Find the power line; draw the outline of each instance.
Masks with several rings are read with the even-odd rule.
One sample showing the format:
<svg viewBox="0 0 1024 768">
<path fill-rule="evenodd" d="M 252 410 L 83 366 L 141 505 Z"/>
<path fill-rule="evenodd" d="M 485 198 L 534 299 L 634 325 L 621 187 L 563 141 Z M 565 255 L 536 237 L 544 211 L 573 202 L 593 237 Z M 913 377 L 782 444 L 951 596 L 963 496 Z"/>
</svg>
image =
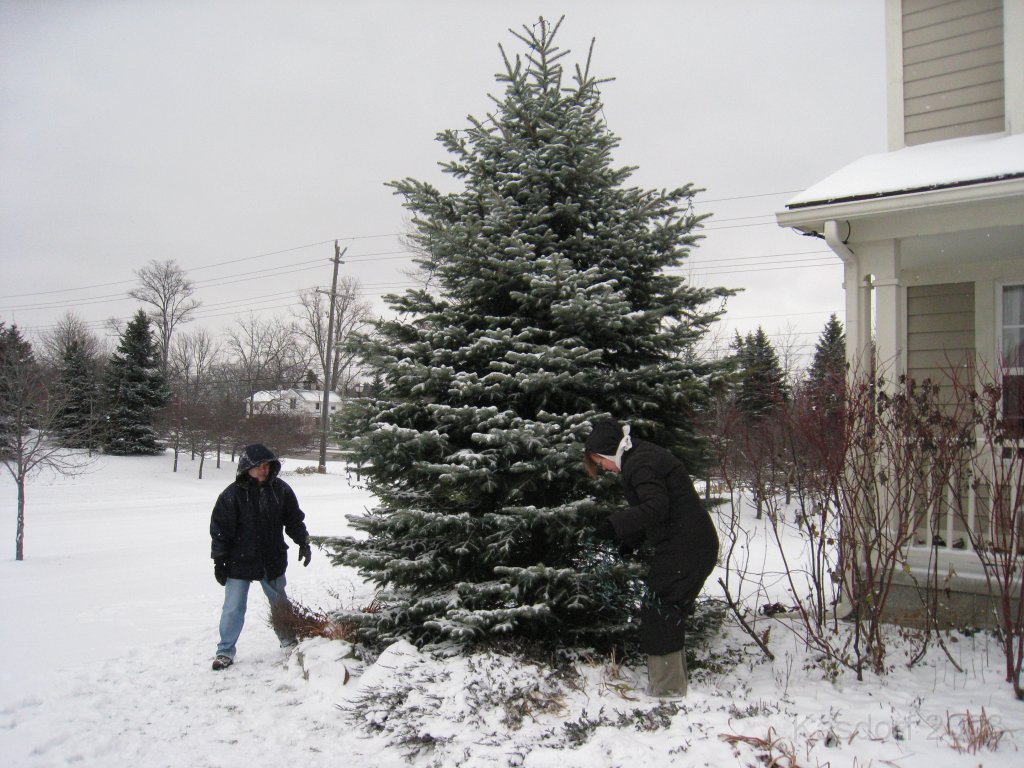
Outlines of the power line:
<svg viewBox="0 0 1024 768">
<path fill-rule="evenodd" d="M 748 256 L 710 256 L 706 259 L 692 259 L 681 267 L 696 277 L 766 272 L 784 269 L 814 269 L 835 264 L 832 260 L 820 262 L 810 257 L 830 251 L 807 251 Z M 317 269 L 323 265 L 324 259 L 318 258 L 239 274 L 208 278 L 194 283 L 198 288 L 217 288 L 271 277 L 275 278 Z M 337 240 L 349 242 L 387 238 L 402 238 L 403 232 L 384 233 L 333 238 L 188 268 L 196 272 L 245 263 L 322 246 Z M 0 308 L 0 312 L 60 310 L 130 299 L 124 293 L 98 295 L 72 301 L 55 298 L 48 301 L 31 302 Z M 262 311 L 283 308 L 294 304 L 273 304 L 261 300 L 298 292 L 306 289 L 291 291 L 205 305 L 197 312 L 197 317 L 208 318 L 223 316 L 222 312 L 212 313 L 206 310 L 244 306 Z M 56 296 L 103 288 L 114 288 L 136 284 L 135 280 L 119 280 L 67 288 L 17 294 L 0 295 L 0 299 L 22 299 L 32 297 Z M 720 219 L 709 223 L 723 225 L 706 227 L 707 232 L 722 230 L 775 225 L 775 221 L 756 222 L 771 217 L 771 213 Z M 416 253 L 404 249 L 369 252 L 346 257 L 351 262 L 387 261 L 416 258 Z M 416 282 L 386 282 L 360 285 L 357 296 L 379 298 L 386 292 L 416 286 Z M 746 200 L 793 194 L 799 189 L 694 200 L 697 205 Z M 788 257 L 785 261 L 766 266 L 757 262 Z"/>
<path fill-rule="evenodd" d="M 724 226 L 712 226 L 702 227 L 703 231 L 716 231 L 766 226 L 776 226 L 775 222 L 761 222 L 763 223 L 743 224 L 739 224 Z"/>
<path fill-rule="evenodd" d="M 731 269 L 691 270 L 687 274 L 703 277 L 732 274 L 755 273 L 760 273 L 783 270 L 811 269 L 824 268 L 833 268 L 837 266 L 835 261 L 822 261 L 813 263 L 795 262 L 769 267 L 761 266 L 744 267 L 740 265 L 733 265 L 739 268 Z M 685 267 L 680 267 L 676 270 L 685 270 Z"/>
<path fill-rule="evenodd" d="M 188 268 L 192 271 L 197 271 L 254 260 L 271 256 L 283 254 L 331 243 L 341 240 L 350 241 L 373 239 L 387 237 L 400 237 L 401 233 L 388 233 L 384 234 L 333 238 L 326 240 L 264 253 L 221 262 L 209 265 Z"/>
<path fill-rule="evenodd" d="M 406 233 L 393 232 L 377 234 L 341 236 L 242 257 L 203 265 L 183 267 L 187 271 L 195 272 L 252 261 L 262 258 L 289 253 L 332 243 L 337 240 L 347 242 L 394 237 L 403 237 Z M 49 295 L 125 285 L 134 285 L 137 280 L 118 280 L 66 288 L 42 291 L 0 295 L 0 300 Z M 714 203 L 794 194 L 802 190 L 789 190 L 709 199 L 696 201 L 701 205 Z M 364 260 L 386 256 L 404 257 L 416 255 L 408 251 L 392 251 L 386 252 L 350 256 L 349 259 Z M 770 221 L 758 224 L 738 225 L 731 227 L 710 226 L 705 228 L 709 231 L 750 226 L 762 226 L 775 225 Z M 766 217 L 774 215 L 769 213 L 757 216 L 739 217 L 717 220 L 724 222 Z"/>
<path fill-rule="evenodd" d="M 387 233 L 385 234 L 344 237 L 282 249 L 240 258 L 223 261 L 212 264 L 182 268 L 186 271 L 196 272 L 218 267 L 241 263 L 275 255 L 292 252 L 318 246 L 327 243 L 333 243 L 336 239 L 345 241 L 354 240 L 364 240 L 388 237 L 401 237 L 401 233 Z M 111 281 L 67 288 L 12 294 L 0 295 L 0 300 L 32 297 L 49 295 L 125 285 L 136 285 L 138 280 L 127 280 Z M 406 251 L 389 251 L 378 253 L 366 254 L 355 258 L 365 259 L 402 253 Z M 205 281 L 196 281 L 197 284 L 204 284 L 221 278 L 210 278 Z"/>
<path fill-rule="evenodd" d="M 783 268 L 799 268 L 802 263 L 810 260 L 789 258 L 786 262 L 775 263 L 770 267 L 765 266 L 741 270 L 715 270 L 693 269 L 713 264 L 718 267 L 738 267 L 743 265 L 737 262 L 828 254 L 830 250 L 800 252 L 776 253 L 757 256 L 731 256 L 706 260 L 692 259 L 677 267 L 669 268 L 674 271 L 684 270 L 704 275 L 729 274 L 747 271 L 777 270 Z M 244 277 L 226 278 L 213 278 L 197 283 L 201 287 L 212 288 L 314 270 L 323 265 L 323 259 L 301 262 L 290 269 L 283 266 L 247 273 Z M 132 297 L 120 293 L 103 295 L 72 301 L 62 300 L 14 305 L 0 308 L 3 312 L 24 311 L 36 311 L 87 306 L 115 301 L 128 301 Z M 358 292 L 362 295 L 372 295 L 365 290 L 375 286 L 390 287 L 399 287 L 416 284 L 406 282 L 386 283 L 361 283 Z M 826 261 L 818 264 L 803 264 L 805 266 L 825 266 L 834 262 Z M 365 258 L 378 257 L 385 254 L 368 254 Z M 284 293 L 294 293 L 306 289 L 300 288 Z M 232 303 L 244 301 L 240 298 Z M 216 304 L 204 306 L 220 306 Z"/>
<path fill-rule="evenodd" d="M 726 269 L 689 269 L 693 264 L 686 264 L 672 269 L 676 271 L 685 271 L 693 278 L 706 278 L 724 275 L 758 273 L 785 270 L 813 269 L 836 266 L 834 260 L 806 263 L 813 260 L 795 261 L 791 260 L 774 266 L 757 265 L 746 267 L 742 265 L 726 265 Z M 362 284 L 356 289 L 356 295 L 362 298 L 382 298 L 384 294 L 417 286 L 416 281 L 399 281 Z M 14 308 L 5 308 L 22 310 L 63 309 L 71 310 L 84 305 L 92 305 L 107 302 L 111 299 L 128 300 L 127 296 L 113 295 L 89 301 L 77 301 L 73 303 L 52 302 L 41 305 L 25 305 Z M 283 304 L 267 305 L 248 297 L 212 305 L 211 308 L 237 305 L 261 311 L 269 311 L 296 306 L 294 301 Z M 256 279 L 265 279 L 295 272 L 307 271 L 313 267 L 305 268 L 256 277 L 242 278 L 233 282 L 243 282 Z M 195 319 L 209 319 L 236 314 L 232 311 L 209 314 L 200 309 Z M 56 327 L 52 324 L 44 326 L 29 326 L 25 329 L 38 332 Z M 293 293 L 299 293 L 309 287 L 267 295 L 271 297 Z M 108 321 L 90 321 L 85 324 L 101 329 Z M 757 257 L 736 257 L 741 258 L 761 258 Z"/>
<path fill-rule="evenodd" d="M 738 266 L 745 262 L 763 262 L 775 265 L 779 263 L 776 259 L 785 259 L 785 263 L 797 263 L 828 258 L 832 251 L 820 251 L 797 252 L 751 256 L 732 256 L 726 255 L 707 258 L 695 258 L 687 259 L 682 265 L 666 268 L 672 270 L 690 267 L 701 267 L 707 265 L 711 265 L 719 267 L 732 266 Z"/>
<path fill-rule="evenodd" d="M 186 271 L 196 272 L 253 261 L 262 258 L 294 252 L 330 243 L 336 240 L 351 241 L 375 239 L 390 237 L 401 237 L 403 233 L 384 233 L 380 234 L 334 238 L 218 262 L 211 264 L 188 267 Z M 135 285 L 137 280 L 119 280 L 43 291 L 0 295 L 0 300 L 47 296 L 120 286 Z M 415 257 L 415 253 L 405 250 L 355 254 L 349 257 L 349 261 L 391 260 Z M 702 227 L 706 232 L 762 226 L 775 226 L 773 221 L 757 223 Z M 238 282 L 243 278 L 231 280 L 227 276 L 196 281 L 195 285 L 210 287 Z M 777 192 L 715 199 L 703 202 L 718 202 L 787 194 L 792 192 Z M 44 308 L 49 305 L 43 303 L 3 307 L 0 311 L 8 311 L 21 309 Z M 758 216 L 738 217 L 718 220 L 722 222 L 737 221 L 768 217 L 773 214 L 763 214 Z M 116 297 L 108 294 L 85 301 L 91 303 Z M 320 264 L 320 259 L 288 265 L 292 267 L 308 264 Z M 284 269 L 284 267 L 274 267 L 260 272 L 276 269 Z M 61 302 L 55 300 L 54 304 L 59 306 Z"/>
<path fill-rule="evenodd" d="M 704 204 L 756 198 L 774 196 L 778 196 L 786 194 L 795 194 L 804 190 L 790 190 L 786 191 L 769 192 L 756 194 L 719 198 L 696 201 L 700 204 Z"/>
<path fill-rule="evenodd" d="M 717 223 L 725 222 L 740 221 L 773 217 L 775 215 L 770 213 L 768 214 L 763 214 L 750 216 L 723 218 L 711 217 L 713 218 L 708 219 L 712 224 Z"/>
</svg>

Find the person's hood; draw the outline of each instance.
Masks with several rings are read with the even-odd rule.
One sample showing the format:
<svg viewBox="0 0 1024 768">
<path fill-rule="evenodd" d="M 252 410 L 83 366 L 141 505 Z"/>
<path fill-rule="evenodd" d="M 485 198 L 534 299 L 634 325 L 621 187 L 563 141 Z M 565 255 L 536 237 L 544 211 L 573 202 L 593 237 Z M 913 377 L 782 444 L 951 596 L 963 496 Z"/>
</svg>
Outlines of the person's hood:
<svg viewBox="0 0 1024 768">
<path fill-rule="evenodd" d="M 588 454 L 597 454 L 613 462 L 621 471 L 624 454 L 632 448 L 633 444 L 630 434 L 631 428 L 629 424 L 621 424 L 617 421 L 605 419 L 595 423 L 585 443 L 585 449 Z"/>
<path fill-rule="evenodd" d="M 623 436 L 623 429 L 621 424 L 617 421 L 606 419 L 594 423 L 592 430 L 585 443 L 585 450 L 589 453 L 595 453 L 601 455 L 612 455 L 616 453 Z"/>
<path fill-rule="evenodd" d="M 268 481 L 278 475 L 281 469 L 281 463 L 270 449 L 259 443 L 245 446 L 240 455 L 236 475 L 237 480 L 245 479 L 249 470 L 265 462 L 270 463 L 270 470 Z"/>
</svg>

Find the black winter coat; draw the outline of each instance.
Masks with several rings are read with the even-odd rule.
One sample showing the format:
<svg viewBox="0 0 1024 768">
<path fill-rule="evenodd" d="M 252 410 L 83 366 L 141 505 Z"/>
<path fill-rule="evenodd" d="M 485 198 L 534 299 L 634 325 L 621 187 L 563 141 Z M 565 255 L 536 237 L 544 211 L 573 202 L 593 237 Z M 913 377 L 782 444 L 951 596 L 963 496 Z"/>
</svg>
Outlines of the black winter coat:
<svg viewBox="0 0 1024 768">
<path fill-rule="evenodd" d="M 610 519 L 619 540 L 634 547 L 645 541 L 654 551 L 646 581 L 648 588 L 664 604 L 689 606 L 696 598 L 716 564 L 719 546 L 718 536 L 710 516 L 704 507 L 682 462 L 667 450 L 649 442 L 634 439 L 632 448 L 622 455 L 620 479 L 630 508 L 610 514 Z"/>
<path fill-rule="evenodd" d="M 213 510 L 210 527 L 212 541 L 211 556 L 216 561 L 226 561 L 226 577 L 247 580 L 275 579 L 284 574 L 287 566 L 287 547 L 283 534 L 283 530 L 300 546 L 308 541 L 309 535 L 304 522 L 304 514 L 291 487 L 278 477 L 280 463 L 275 460 L 271 462 L 271 475 L 262 487 L 248 475 L 244 460 L 240 465 L 236 480 L 220 494 Z"/>
</svg>

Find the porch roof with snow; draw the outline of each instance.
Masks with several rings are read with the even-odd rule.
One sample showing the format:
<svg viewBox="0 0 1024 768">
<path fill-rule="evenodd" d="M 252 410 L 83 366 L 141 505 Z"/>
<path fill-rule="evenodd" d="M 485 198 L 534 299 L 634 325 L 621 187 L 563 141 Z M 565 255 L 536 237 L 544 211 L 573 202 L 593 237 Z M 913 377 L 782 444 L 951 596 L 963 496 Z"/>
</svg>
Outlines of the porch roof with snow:
<svg viewBox="0 0 1024 768">
<path fill-rule="evenodd" d="M 775 214 L 780 226 L 796 228 L 808 233 L 821 234 L 826 220 L 846 220 L 897 215 L 905 211 L 946 206 L 957 206 L 982 200 L 991 202 L 1001 199 L 1019 206 L 1024 199 L 1024 134 L 997 133 L 939 141 L 866 156 L 848 165 L 790 199 L 785 210 Z"/>
</svg>

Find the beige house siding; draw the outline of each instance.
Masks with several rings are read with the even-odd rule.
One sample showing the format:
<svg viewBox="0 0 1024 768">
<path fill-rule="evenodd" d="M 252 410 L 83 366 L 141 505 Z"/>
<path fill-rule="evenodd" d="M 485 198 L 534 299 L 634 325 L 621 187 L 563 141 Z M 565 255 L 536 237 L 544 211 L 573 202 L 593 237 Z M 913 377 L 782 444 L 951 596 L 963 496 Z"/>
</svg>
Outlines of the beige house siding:
<svg viewBox="0 0 1024 768">
<path fill-rule="evenodd" d="M 973 281 L 907 286 L 907 375 L 919 383 L 927 379 L 940 385 L 940 401 L 949 404 L 955 402 L 951 376 L 958 376 L 964 385 L 972 385 L 976 344 L 976 325 L 975 285 Z M 970 492 L 964 476 L 958 493 L 941 501 L 935 508 L 919 510 L 916 528 L 915 544 L 929 547 L 935 544 L 941 547 L 967 548 L 969 540 L 958 507 Z"/>
<path fill-rule="evenodd" d="M 950 372 L 954 369 L 973 369 L 975 350 L 975 293 L 973 281 L 930 285 L 907 286 L 907 375 L 919 383 L 927 379 L 941 383 L 948 390 Z"/>
<path fill-rule="evenodd" d="M 905 146 L 965 136 L 999 132 L 1005 129 L 1003 18 L 1003 0 L 904 0 L 902 10 L 903 127 Z"/>
</svg>

